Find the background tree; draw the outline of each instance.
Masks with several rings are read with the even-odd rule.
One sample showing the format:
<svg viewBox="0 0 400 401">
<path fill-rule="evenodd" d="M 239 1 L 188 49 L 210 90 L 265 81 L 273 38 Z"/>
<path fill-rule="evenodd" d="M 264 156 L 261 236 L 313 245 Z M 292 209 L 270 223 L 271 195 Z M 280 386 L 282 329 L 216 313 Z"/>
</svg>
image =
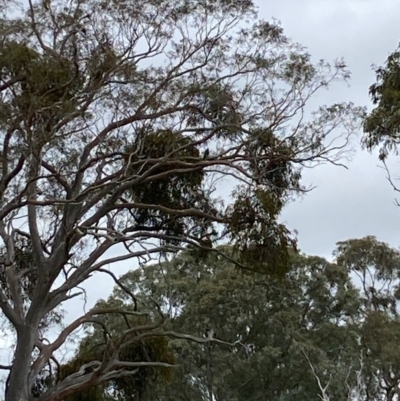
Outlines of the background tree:
<svg viewBox="0 0 400 401">
<path fill-rule="evenodd" d="M 156 264 L 129 273 L 121 278 L 121 282 L 135 292 L 140 302 L 147 303 L 149 309 L 152 298 L 163 304 L 164 312 L 169 314 L 171 330 L 205 337 L 213 332 L 217 339 L 236 345 L 228 346 L 223 343 L 208 343 L 201 345 L 181 341 L 172 343 L 180 366 L 174 376 L 175 380 L 167 386 L 154 386 L 146 395 L 146 400 L 224 400 L 228 399 L 237 400 L 255 399 L 268 400 L 319 400 L 319 388 L 309 364 L 309 359 L 321 375 L 321 380 L 330 380 L 330 390 L 338 400 L 347 400 L 349 390 L 344 383 L 353 384 L 354 380 L 350 366 L 357 367 L 360 352 L 358 327 L 348 317 L 359 323 L 361 299 L 358 291 L 353 285 L 347 269 L 318 257 L 299 256 L 293 253 L 290 267 L 285 279 L 237 270 L 233 265 L 217 255 L 212 255 L 198 263 L 187 253 L 179 256 L 169 263 Z M 127 299 L 117 287 L 114 292 L 115 299 Z"/>
<path fill-rule="evenodd" d="M 398 192 L 398 188 L 394 181 L 386 163 L 386 160 L 390 152 L 397 154 L 397 149 L 399 142 L 400 125 L 398 116 L 398 112 L 400 103 L 400 82 L 399 78 L 400 66 L 400 48 L 397 48 L 387 59 L 385 65 L 375 69 L 376 77 L 376 82 L 370 86 L 369 93 L 374 106 L 373 110 L 368 114 L 364 120 L 364 133 L 363 144 L 368 150 L 379 149 L 379 158 L 382 162 L 387 172 L 389 181 L 393 188 Z"/>
<path fill-rule="evenodd" d="M 358 324 L 363 356 L 363 369 L 362 373 L 364 400 L 372 401 L 378 399 L 393 401 L 399 396 L 400 372 L 399 368 L 400 358 L 397 345 L 399 340 L 400 330 L 399 307 L 400 250 L 391 248 L 388 244 L 378 241 L 373 235 L 365 238 L 338 243 L 337 254 L 337 262 L 353 273 L 355 282 L 360 288 L 360 319 Z"/>
<path fill-rule="evenodd" d="M 388 151 L 393 150 L 397 145 L 399 130 L 399 122 L 396 116 L 396 110 L 399 106 L 400 96 L 399 98 L 400 84 L 398 77 L 400 69 L 400 53 L 398 48 L 388 58 L 384 66 L 375 68 L 376 78 L 376 82 L 370 86 L 369 92 L 373 103 L 375 107 L 367 117 L 364 123 L 364 129 L 366 134 L 365 143 L 367 147 L 372 148 L 379 145 L 383 145 L 381 149 L 381 157 L 385 159 Z"/>
<path fill-rule="evenodd" d="M 329 399 L 371 401 L 376 399 L 394 401 L 398 395 L 399 378 L 397 349 L 399 320 L 397 312 L 400 252 L 371 236 L 339 242 L 335 251 L 335 261 L 331 263 L 322 258 L 291 253 L 291 262 L 284 279 L 236 269 L 234 265 L 215 254 L 209 255 L 206 260 L 197 261 L 190 253 L 183 253 L 169 262 L 148 266 L 121 276 L 121 282 L 132 290 L 140 303 L 151 309 L 152 300 L 156 299 L 170 319 L 167 323 L 168 329 L 205 337 L 213 332 L 215 337 L 223 342 L 207 343 L 201 346 L 179 340 L 171 343 L 179 366 L 169 385 L 155 384 L 143 398 L 147 400 L 242 400 L 246 399 L 279 400 Z M 116 286 L 112 298 L 130 303 L 125 293 Z M 225 345 L 225 341 L 236 346 Z"/>
<path fill-rule="evenodd" d="M 19 6 L 10 2 L 4 5 L 0 25 L 0 234 L 3 242 L 1 269 L 0 310 L 16 331 L 16 346 L 8 378 L 5 399 L 12 401 L 28 401 L 39 373 L 55 362 L 55 353 L 81 325 L 98 320 L 99 315 L 116 312 L 115 308 L 93 308 L 64 328 L 54 341 L 47 343 L 41 339 L 40 331 L 44 321 L 64 303 L 80 294 L 79 286 L 95 272 L 106 273 L 103 266 L 135 258 L 141 263 L 188 248 L 210 251 L 218 239 L 231 240 L 237 264 L 244 268 L 255 264 L 266 271 L 284 270 L 293 237 L 277 219 L 284 204 L 293 195 L 306 189 L 300 183 L 302 167 L 325 162 L 337 163 L 345 154 L 350 136 L 358 126 L 358 110 L 348 103 L 319 108 L 307 121 L 306 104 L 315 92 L 350 76 L 343 62 L 313 64 L 303 48 L 286 37 L 279 26 L 257 19 L 251 0 L 186 1 L 142 0 L 133 2 L 105 1 L 28 1 Z M 36 395 L 43 401 L 59 401 L 96 385 L 136 374 L 129 362 L 119 359 L 129 328 L 110 341 L 101 361 L 93 361 L 92 370 L 80 369 Z M 232 177 L 236 186 L 230 199 L 223 203 L 216 192 L 217 181 Z M 20 235 L 28 240 L 30 257 L 22 268 L 18 261 Z M 119 314 L 140 316 L 143 311 L 118 310 Z M 104 255 L 111 250 L 117 251 L 111 258 Z"/>
<path fill-rule="evenodd" d="M 365 326 L 368 332 L 365 336 L 369 357 L 366 367 L 376 375 L 367 385 L 369 399 L 376 397 L 382 397 L 389 400 L 397 399 L 399 392 L 399 360 L 396 345 L 399 334 L 398 302 L 399 294 L 398 252 L 389 249 L 387 245 L 379 242 L 374 238 L 353 243 L 354 254 L 345 253 L 347 259 L 352 260 L 359 257 L 359 252 L 364 252 L 365 256 L 358 272 L 364 288 L 364 298 L 367 314 Z M 388 179 L 394 190 L 398 192 L 399 188 L 392 176 L 386 161 L 391 152 L 397 154 L 398 150 L 400 128 L 398 114 L 400 102 L 400 82 L 399 78 L 400 64 L 400 53 L 398 47 L 387 59 L 384 66 L 376 68 L 376 81 L 370 88 L 370 95 L 375 108 L 364 119 L 364 135 L 363 144 L 368 150 L 379 149 L 379 157 L 387 172 Z M 385 360 L 384 366 L 379 365 Z M 371 252 L 366 252 L 367 247 Z"/>
<path fill-rule="evenodd" d="M 345 315 L 345 325 L 351 328 L 357 341 L 356 347 L 346 356 L 347 360 L 344 366 L 348 371 L 348 376 L 341 383 L 347 393 L 348 400 L 352 399 L 369 401 L 378 400 L 393 401 L 397 399 L 399 394 L 399 356 L 397 350 L 397 345 L 399 338 L 399 316 L 398 312 L 399 272 L 400 252 L 372 236 L 368 236 L 360 239 L 354 239 L 338 243 L 335 252 L 337 265 L 349 273 L 358 291 L 358 307 L 355 313 Z M 332 383 L 332 376 L 324 378 L 324 371 L 318 372 L 319 366 L 309 358 L 310 367 L 319 387 L 319 395 L 323 400 L 336 399 L 337 389 Z M 343 349 L 339 346 L 338 351 Z"/>
</svg>

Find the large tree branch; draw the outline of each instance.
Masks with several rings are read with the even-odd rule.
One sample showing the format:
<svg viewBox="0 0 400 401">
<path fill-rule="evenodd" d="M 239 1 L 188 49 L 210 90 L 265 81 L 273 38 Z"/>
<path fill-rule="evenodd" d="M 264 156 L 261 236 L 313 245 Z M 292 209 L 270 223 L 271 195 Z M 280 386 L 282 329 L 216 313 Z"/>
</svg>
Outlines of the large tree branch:
<svg viewBox="0 0 400 401">
<path fill-rule="evenodd" d="M 160 367 L 171 368 L 178 367 L 178 365 L 168 364 L 170 363 L 158 362 L 137 362 L 119 361 L 117 360 L 112 363 L 111 367 L 114 368 L 122 368 L 127 367 L 132 368 L 132 367 L 136 368 L 145 367 Z"/>
<path fill-rule="evenodd" d="M 49 163 L 41 159 L 41 163 L 44 168 L 49 171 L 57 182 L 65 189 L 66 195 L 66 199 L 70 198 L 72 192 L 72 188 L 71 187 L 66 180 L 64 180 L 61 174 Z"/>
<path fill-rule="evenodd" d="M 83 264 L 76 269 L 60 287 L 52 291 L 49 295 L 49 302 L 47 306 L 47 310 L 51 310 L 65 300 L 65 296 L 71 289 L 76 287 L 90 276 L 90 274 L 100 269 L 106 265 L 143 256 L 147 256 L 151 254 L 157 254 L 161 252 L 175 252 L 183 247 L 162 246 L 154 248 L 150 250 L 142 250 L 115 257 L 109 258 L 97 263 L 94 263 L 98 258 L 108 250 L 111 245 L 110 243 L 109 246 L 104 248 L 101 252 L 96 253 L 92 253 L 92 258 L 87 259 Z"/>
<path fill-rule="evenodd" d="M 19 287 L 19 283 L 17 275 L 15 251 L 15 242 L 14 231 L 12 227 L 8 227 L 11 233 L 7 233 L 4 226 L 4 222 L 0 221 L 0 236 L 3 240 L 5 245 L 6 250 L 3 267 L 5 273 L 6 281 L 8 285 L 12 299 L 14 307 L 13 309 L 17 315 L 21 318 L 22 322 L 24 320 L 23 307 L 23 302 Z"/>
<path fill-rule="evenodd" d="M 124 369 L 120 369 L 116 370 L 110 371 L 99 375 L 98 372 L 84 374 L 67 378 L 50 390 L 50 392 L 44 394 L 39 399 L 39 401 L 60 401 L 69 396 L 93 386 L 115 379 L 134 376 L 138 373 L 139 369 L 126 370 Z M 86 369 L 89 365 L 84 365 L 81 369 Z M 94 362 L 91 366 L 97 365 Z M 99 363 L 101 362 L 95 361 L 93 361 Z"/>
<path fill-rule="evenodd" d="M 65 342 L 68 337 L 85 323 L 93 322 L 94 316 L 109 314 L 118 314 L 138 316 L 147 316 L 149 313 L 126 310 L 121 308 L 94 308 L 67 326 L 51 344 L 41 346 L 40 353 L 36 360 L 31 367 L 32 376 L 38 374 L 51 358 L 54 352 L 58 350 Z M 140 330 L 139 326 L 136 330 Z"/>
<path fill-rule="evenodd" d="M 17 330 L 21 329 L 24 323 L 23 319 L 22 318 L 11 306 L 3 290 L 1 288 L 0 290 L 0 308 L 4 314 L 7 318 Z"/>
<path fill-rule="evenodd" d="M 110 380 L 121 375 L 132 375 L 137 373 L 137 368 L 133 371 L 127 371 L 123 368 L 160 367 L 172 368 L 178 366 L 169 363 L 154 361 L 145 361 L 135 362 L 118 360 L 116 357 L 118 350 L 111 355 L 111 360 L 105 359 L 101 362 L 96 360 L 82 366 L 79 371 L 69 376 L 51 390 L 50 395 L 44 394 L 42 399 L 46 401 L 51 394 L 52 399 L 61 399 L 61 395 L 66 393 L 71 394 L 93 385 Z M 158 324 L 129 328 L 122 336 L 123 341 L 120 345 L 119 349 L 124 349 L 134 342 L 146 337 L 165 336 L 192 341 L 199 343 L 208 343 L 213 342 L 231 346 L 242 345 L 240 341 L 233 343 L 226 342 L 212 337 L 202 338 L 190 335 L 178 333 L 173 331 L 152 331 L 160 325 Z M 111 309 L 103 310 L 98 309 L 97 313 L 115 313 L 120 311 Z M 85 373 L 88 367 L 97 367 L 93 373 Z M 131 339 L 127 340 L 129 332 L 137 334 Z M 78 323 L 74 323 L 71 327 L 75 328 Z M 109 358 L 105 354 L 104 358 Z"/>
</svg>

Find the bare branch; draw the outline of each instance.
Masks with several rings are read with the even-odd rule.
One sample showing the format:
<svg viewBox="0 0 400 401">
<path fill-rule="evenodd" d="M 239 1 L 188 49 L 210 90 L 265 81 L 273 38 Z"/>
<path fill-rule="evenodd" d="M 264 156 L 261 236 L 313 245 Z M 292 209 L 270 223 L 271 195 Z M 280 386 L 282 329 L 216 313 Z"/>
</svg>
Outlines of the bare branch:
<svg viewBox="0 0 400 401">
<path fill-rule="evenodd" d="M 113 279 L 116 285 L 119 287 L 130 297 L 134 304 L 134 310 L 137 311 L 137 300 L 135 296 L 132 291 L 131 292 L 127 286 L 126 286 L 118 279 L 116 277 L 112 272 L 101 268 L 97 269 L 98 272 L 102 272 L 107 274 L 111 276 Z"/>
<path fill-rule="evenodd" d="M 332 374 L 326 386 L 323 386 L 319 377 L 315 370 L 315 369 L 310 360 L 308 356 L 302 348 L 302 351 L 303 354 L 307 360 L 314 376 L 317 381 L 319 389 L 320 389 L 321 393 L 319 396 L 320 397 L 322 401 L 329 401 L 330 397 L 328 396 L 327 391 L 329 387 L 332 376 Z"/>
</svg>

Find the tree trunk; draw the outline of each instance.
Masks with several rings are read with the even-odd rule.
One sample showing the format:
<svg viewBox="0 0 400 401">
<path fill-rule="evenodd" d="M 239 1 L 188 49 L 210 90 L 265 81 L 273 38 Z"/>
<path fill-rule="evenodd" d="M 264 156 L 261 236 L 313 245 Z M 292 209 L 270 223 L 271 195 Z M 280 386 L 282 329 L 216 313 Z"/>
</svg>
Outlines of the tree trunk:
<svg viewBox="0 0 400 401">
<path fill-rule="evenodd" d="M 5 396 L 5 401 L 28 401 L 32 398 L 29 380 L 29 374 L 32 352 L 34 344 L 33 337 L 33 332 L 29 326 L 25 326 L 17 336 L 17 343 L 14 360 L 13 361 Z"/>
</svg>

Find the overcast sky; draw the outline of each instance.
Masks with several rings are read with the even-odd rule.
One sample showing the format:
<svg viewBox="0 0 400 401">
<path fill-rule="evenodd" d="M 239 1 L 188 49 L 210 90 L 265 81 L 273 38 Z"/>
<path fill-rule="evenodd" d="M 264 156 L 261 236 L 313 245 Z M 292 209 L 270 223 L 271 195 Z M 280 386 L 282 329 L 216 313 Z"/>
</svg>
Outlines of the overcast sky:
<svg viewBox="0 0 400 401">
<path fill-rule="evenodd" d="M 400 39 L 400 0 L 259 0 L 260 16 L 268 20 L 275 18 L 280 21 L 287 35 L 307 47 L 311 55 L 317 60 L 321 59 L 332 60 L 343 57 L 353 75 L 349 87 L 340 84 L 328 92 L 323 92 L 320 97 L 322 103 L 328 104 L 338 101 L 351 101 L 358 105 L 370 106 L 368 88 L 374 81 L 374 74 L 371 68 L 372 64 L 382 64 L 390 53 L 395 49 Z M 317 187 L 304 198 L 293 203 L 285 209 L 282 219 L 292 229 L 297 229 L 300 249 L 307 254 L 316 254 L 330 258 L 337 241 L 369 235 L 373 235 L 395 247 L 400 247 L 400 209 L 394 205 L 395 194 L 386 180 L 384 171 L 380 169 L 376 153 L 371 155 L 359 148 L 359 139 L 354 142 L 358 152 L 348 164 L 349 170 L 331 166 L 323 166 L 305 173 L 304 178 L 306 184 L 312 184 Z M 86 285 L 89 297 L 88 308 L 100 297 L 107 297 L 114 285 L 102 274 L 91 279 Z M 81 314 L 82 308 L 72 302 L 68 305 L 69 313 L 68 320 Z M 118 275 L 135 266 L 132 261 L 115 268 L 114 272 Z M 392 156 L 391 164 L 395 173 L 397 168 L 400 176 L 399 160 Z"/>
<path fill-rule="evenodd" d="M 258 1 L 261 17 L 267 19 L 273 17 L 280 21 L 287 35 L 307 47 L 311 55 L 317 60 L 322 58 L 328 60 L 343 57 L 352 73 L 351 86 L 341 85 L 328 92 L 323 92 L 320 97 L 322 102 L 328 104 L 335 101 L 352 101 L 357 105 L 365 105 L 371 107 L 368 95 L 368 88 L 374 82 L 375 76 L 371 68 L 372 64 L 381 65 L 395 48 L 400 40 L 400 1 L 396 0 L 279 0 L 263 1 Z M 314 184 L 318 187 L 303 199 L 288 206 L 282 217 L 289 227 L 298 229 L 299 246 L 303 252 L 329 257 L 337 241 L 369 235 L 373 235 L 395 247 L 400 247 L 400 209 L 394 205 L 395 194 L 385 178 L 386 174 L 379 165 L 376 153 L 371 155 L 361 150 L 356 141 L 357 152 L 348 166 L 348 170 L 331 166 L 323 167 L 307 172 L 304 177 L 306 182 Z M 400 174 L 399 160 L 392 157 L 391 163 L 393 172 Z"/>
</svg>

